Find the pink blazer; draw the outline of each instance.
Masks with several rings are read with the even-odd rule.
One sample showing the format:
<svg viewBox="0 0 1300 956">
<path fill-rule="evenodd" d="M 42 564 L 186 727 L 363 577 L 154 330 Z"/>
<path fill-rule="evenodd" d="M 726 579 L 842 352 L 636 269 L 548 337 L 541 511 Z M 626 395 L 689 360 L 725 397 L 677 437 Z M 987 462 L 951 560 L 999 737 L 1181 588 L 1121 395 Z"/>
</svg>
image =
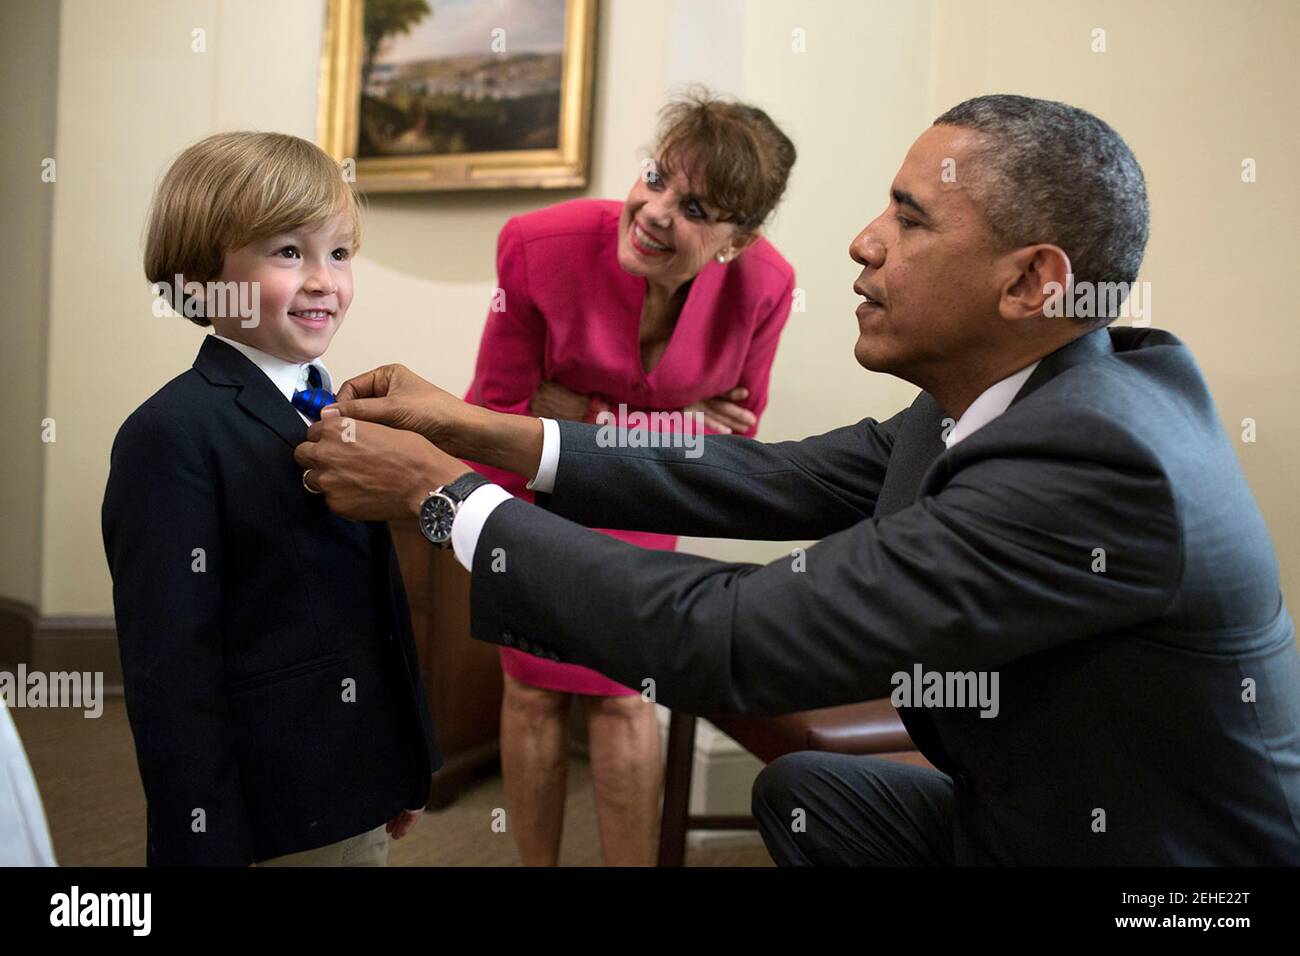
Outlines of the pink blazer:
<svg viewBox="0 0 1300 956">
<path fill-rule="evenodd" d="M 530 397 L 544 378 L 581 393 L 599 395 L 614 409 L 625 403 L 630 411 L 680 410 L 691 403 L 744 385 L 750 395 L 742 404 L 760 418 L 767 402 L 769 377 L 779 338 L 790 312 L 795 281 L 793 267 L 762 237 L 727 265 L 711 261 L 696 275 L 663 356 L 647 376 L 641 362 L 638 336 L 646 280 L 623 271 L 616 258 L 621 201 L 583 200 L 566 202 L 509 219 L 499 236 L 497 256 L 498 294 L 487 319 L 467 400 L 499 411 L 528 414 Z M 477 469 L 516 495 L 531 500 L 524 478 L 470 462 Z M 608 533 L 641 546 L 670 549 L 676 544 L 673 536 L 618 531 Z M 587 669 L 529 658 L 529 667 L 583 671 Z M 584 691 L 567 683 L 555 689 Z M 757 424 L 744 435 L 754 436 Z"/>
<path fill-rule="evenodd" d="M 617 262 L 617 229 L 621 202 L 576 199 L 510 219 L 499 235 L 497 261 L 500 311 L 489 311 L 468 400 L 498 410 L 527 414 L 530 397 L 543 379 L 550 379 L 581 393 L 601 395 L 612 407 L 626 402 L 630 410 L 674 410 L 742 385 L 750 391 L 744 405 L 760 417 L 767 401 L 769 375 L 782 329 L 789 315 L 795 279 L 793 269 L 767 240 L 760 238 L 731 263 L 709 262 L 695 278 L 665 353 L 648 376 L 642 369 L 639 344 L 640 313 L 645 293 L 645 279 L 624 272 Z"/>
</svg>

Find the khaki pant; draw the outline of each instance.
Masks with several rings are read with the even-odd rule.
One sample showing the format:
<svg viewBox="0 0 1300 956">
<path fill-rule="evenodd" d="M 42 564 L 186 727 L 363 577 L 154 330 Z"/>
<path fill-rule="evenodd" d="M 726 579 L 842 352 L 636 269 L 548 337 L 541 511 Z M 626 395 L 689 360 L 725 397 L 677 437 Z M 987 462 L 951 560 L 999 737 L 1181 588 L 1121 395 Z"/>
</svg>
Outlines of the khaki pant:
<svg viewBox="0 0 1300 956">
<path fill-rule="evenodd" d="M 387 866 L 389 839 L 385 826 L 381 825 L 373 830 L 341 841 L 317 848 L 285 855 L 258 862 L 256 866 L 349 867 Z"/>
</svg>

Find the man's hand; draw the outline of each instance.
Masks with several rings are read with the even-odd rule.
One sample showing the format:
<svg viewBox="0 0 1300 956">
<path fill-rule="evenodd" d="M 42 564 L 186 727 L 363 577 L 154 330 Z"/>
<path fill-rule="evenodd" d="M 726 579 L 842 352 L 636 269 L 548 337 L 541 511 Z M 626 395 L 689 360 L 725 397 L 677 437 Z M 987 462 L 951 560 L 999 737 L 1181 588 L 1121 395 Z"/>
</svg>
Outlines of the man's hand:
<svg viewBox="0 0 1300 956">
<path fill-rule="evenodd" d="M 417 433 L 435 445 L 444 459 L 451 455 L 503 469 L 530 478 L 536 474 L 543 445 L 543 425 L 536 417 L 501 413 L 463 402 L 400 365 L 386 365 L 350 379 L 338 390 L 336 403 L 323 409 L 321 424 L 351 418 Z M 314 473 L 310 482 L 316 486 Z"/>
<path fill-rule="evenodd" d="M 305 470 L 310 470 L 304 481 L 310 488 L 323 494 L 328 507 L 339 516 L 354 520 L 399 520 L 418 516 L 420 505 L 431 491 L 470 471 L 465 464 L 441 451 L 418 434 L 346 417 L 334 416 L 315 423 L 308 429 L 306 441 L 296 447 L 293 458 Z"/>
<path fill-rule="evenodd" d="M 393 840 L 399 840 L 403 837 L 418 823 L 422 816 L 424 810 L 402 810 L 399 814 L 386 824 L 386 831 Z"/>
<path fill-rule="evenodd" d="M 469 407 L 466 403 L 422 378 L 399 363 L 381 367 L 354 377 L 345 382 L 336 394 L 337 402 L 322 411 L 322 420 L 335 416 L 350 417 L 399 429 L 416 432 L 441 447 L 448 447 L 459 424 Z"/>
</svg>

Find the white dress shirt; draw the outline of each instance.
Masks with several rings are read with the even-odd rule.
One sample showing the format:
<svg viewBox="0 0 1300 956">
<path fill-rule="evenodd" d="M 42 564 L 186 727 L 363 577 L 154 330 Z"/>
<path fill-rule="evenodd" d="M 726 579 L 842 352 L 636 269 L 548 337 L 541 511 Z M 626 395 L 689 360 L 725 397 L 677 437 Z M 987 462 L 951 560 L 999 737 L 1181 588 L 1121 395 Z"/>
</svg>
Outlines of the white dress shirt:
<svg viewBox="0 0 1300 956">
<path fill-rule="evenodd" d="M 305 363 L 288 362 L 254 347 L 219 335 L 213 336 L 240 351 L 264 373 L 284 396 L 287 401 L 291 401 L 293 392 L 309 388 L 308 368 L 314 364 L 321 376 L 322 386 L 332 392 L 332 378 L 319 357 Z M 300 411 L 295 410 L 307 425 L 315 423 Z"/>
<path fill-rule="evenodd" d="M 1004 413 L 1038 365 L 1039 361 L 1035 362 L 992 385 L 976 398 L 957 421 L 944 439 L 946 448 L 952 447 Z"/>
<path fill-rule="evenodd" d="M 989 387 L 969 406 L 944 438 L 946 448 L 950 448 L 1003 414 L 1040 362 L 1036 361 Z M 463 503 L 453 523 L 452 544 L 458 562 L 471 572 L 477 543 L 483 527 L 493 510 L 512 496 L 497 484 L 483 485 L 470 494 Z M 556 420 L 543 418 L 544 439 L 538 473 L 527 485 L 532 490 L 545 493 L 553 492 L 560 452 L 560 430 Z"/>
<path fill-rule="evenodd" d="M 495 508 L 513 496 L 497 484 L 482 485 L 469 495 L 458 510 L 452 526 L 452 545 L 457 561 L 472 572 L 474 555 L 479 537 L 486 520 Z M 536 492 L 549 493 L 553 491 L 560 450 L 560 437 L 558 421 L 542 418 L 544 440 L 538 473 L 526 486 Z"/>
</svg>

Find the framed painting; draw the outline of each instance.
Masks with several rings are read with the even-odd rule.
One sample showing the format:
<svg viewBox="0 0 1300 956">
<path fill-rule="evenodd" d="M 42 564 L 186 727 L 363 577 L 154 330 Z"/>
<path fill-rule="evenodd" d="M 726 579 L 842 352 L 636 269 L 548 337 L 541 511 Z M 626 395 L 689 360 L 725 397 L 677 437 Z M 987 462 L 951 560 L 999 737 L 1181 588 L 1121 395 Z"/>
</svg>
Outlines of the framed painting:
<svg viewBox="0 0 1300 956">
<path fill-rule="evenodd" d="M 510 188 L 581 188 L 588 182 L 597 0 L 328 0 L 322 67 L 318 132 L 320 145 L 342 164 L 352 164 L 358 189 L 368 192 Z"/>
</svg>

